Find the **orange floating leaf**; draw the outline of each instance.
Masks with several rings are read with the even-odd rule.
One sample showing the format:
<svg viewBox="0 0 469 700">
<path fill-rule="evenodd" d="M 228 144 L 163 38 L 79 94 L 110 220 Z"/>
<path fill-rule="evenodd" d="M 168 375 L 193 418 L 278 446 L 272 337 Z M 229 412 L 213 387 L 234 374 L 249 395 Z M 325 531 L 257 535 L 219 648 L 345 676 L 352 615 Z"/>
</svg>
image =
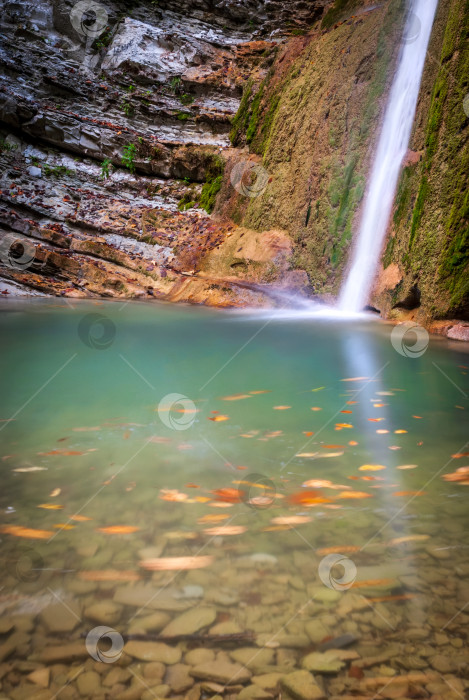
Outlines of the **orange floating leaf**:
<svg viewBox="0 0 469 700">
<path fill-rule="evenodd" d="M 315 406 L 310 408 L 312 409 L 310 410 L 317 412 L 317 411 L 321 411 L 323 409 L 320 407 Z"/>
<path fill-rule="evenodd" d="M 229 420 L 229 416 L 220 414 L 212 417 L 208 417 L 207 419 L 214 422 L 220 422 L 224 421 Z"/>
<path fill-rule="evenodd" d="M 0 532 L 5 534 L 9 534 L 14 536 L 33 539 L 48 539 L 54 535 L 53 531 L 35 529 L 12 525 L 8 525 L 0 527 Z"/>
<path fill-rule="evenodd" d="M 76 515 L 72 515 L 69 519 L 74 521 L 81 522 L 91 521 L 93 519 L 89 517 L 77 514 Z"/>
<path fill-rule="evenodd" d="M 406 470 L 413 469 L 418 467 L 418 465 L 414 464 L 406 464 L 408 465 L 403 465 L 397 466 L 397 469 L 402 470 Z"/>
<path fill-rule="evenodd" d="M 207 528 L 203 531 L 207 534 L 213 536 L 229 536 L 242 534 L 248 530 L 245 526 L 237 525 L 229 525 L 223 526 Z"/>
<path fill-rule="evenodd" d="M 136 532 L 140 530 L 140 528 L 135 526 L 119 525 L 111 526 L 101 528 L 97 528 L 98 532 L 106 534 L 131 534 Z"/>
<path fill-rule="evenodd" d="M 55 488 L 49 495 L 49 497 L 56 497 L 60 495 L 61 493 L 61 489 L 59 488 Z"/>
<path fill-rule="evenodd" d="M 417 595 L 408 593 L 408 594 L 393 595 L 377 597 L 367 598 L 368 601 L 376 603 L 381 602 L 395 602 L 408 600 L 413 599 Z"/>
<path fill-rule="evenodd" d="M 404 434 L 408 432 L 408 431 L 403 429 L 399 429 L 394 431 L 395 434 Z"/>
<path fill-rule="evenodd" d="M 278 406 L 274 406 L 273 409 L 276 410 L 286 410 L 291 409 L 291 406 L 284 405 L 280 405 Z"/>
<path fill-rule="evenodd" d="M 219 522 L 224 520 L 228 518 L 230 516 L 227 514 L 208 514 L 203 516 L 202 516 L 198 519 L 197 523 L 204 524 L 210 522 Z"/>
<path fill-rule="evenodd" d="M 352 414 L 354 412 L 351 410 L 341 410 L 340 413 L 348 414 Z"/>
<path fill-rule="evenodd" d="M 275 517 L 270 521 L 276 525 L 298 525 L 307 523 L 312 521 L 311 516 L 293 515 L 291 516 L 281 516 Z"/>
<path fill-rule="evenodd" d="M 387 466 L 376 464 L 366 464 L 359 467 L 359 471 L 379 471 L 387 468 L 385 467 Z"/>
<path fill-rule="evenodd" d="M 71 530 L 75 528 L 77 526 L 66 523 L 57 523 L 59 524 L 54 524 L 53 527 L 58 529 L 65 530 Z"/>
<path fill-rule="evenodd" d="M 212 564 L 214 557 L 210 555 L 206 555 L 204 556 L 172 557 L 148 559 L 140 562 L 140 566 L 145 569 L 154 571 L 175 570 L 188 570 L 204 568 Z"/>
<path fill-rule="evenodd" d="M 346 499 L 355 499 L 368 498 L 372 497 L 372 495 L 368 493 L 364 492 L 356 491 L 345 491 L 338 494 L 337 498 Z"/>
<path fill-rule="evenodd" d="M 221 397 L 221 400 L 228 401 L 234 401 L 241 400 L 249 398 L 252 398 L 252 394 L 237 394 L 235 395 Z"/>
<path fill-rule="evenodd" d="M 39 508 L 49 510 L 60 510 L 64 508 L 64 506 L 63 505 L 53 504 L 49 504 L 45 503 L 47 504 L 41 504 L 37 506 Z"/>
<path fill-rule="evenodd" d="M 237 489 L 231 487 L 227 487 L 211 491 L 216 498 L 216 500 L 227 503 L 237 503 L 242 502 L 242 498 L 243 492 Z"/>
<path fill-rule="evenodd" d="M 356 552 L 361 550 L 361 546 L 331 546 L 333 547 L 321 548 L 317 550 L 317 554 L 321 555 L 321 556 L 330 554 L 335 553 L 351 553 Z"/>
<path fill-rule="evenodd" d="M 414 535 L 404 536 L 392 539 L 387 544 L 392 546 L 411 541 L 424 541 L 430 539 L 430 535 L 421 534 L 423 535 Z"/>
<path fill-rule="evenodd" d="M 308 490 L 303 490 L 293 494 L 290 494 L 287 498 L 288 503 L 292 505 L 300 505 L 307 506 L 318 505 L 324 503 L 331 503 L 330 499 L 324 498 L 318 491 Z"/>
</svg>

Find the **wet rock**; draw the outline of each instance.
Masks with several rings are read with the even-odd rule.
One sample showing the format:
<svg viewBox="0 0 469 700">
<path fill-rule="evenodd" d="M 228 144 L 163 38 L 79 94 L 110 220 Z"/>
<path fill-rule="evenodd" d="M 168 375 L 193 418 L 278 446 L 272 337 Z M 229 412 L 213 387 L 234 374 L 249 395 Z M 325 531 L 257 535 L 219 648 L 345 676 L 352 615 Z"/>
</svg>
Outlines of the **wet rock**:
<svg viewBox="0 0 469 700">
<path fill-rule="evenodd" d="M 79 693 L 82 697 L 88 698 L 98 694 L 101 688 L 101 682 L 100 675 L 93 671 L 88 671 L 79 675 L 77 681 L 76 681 Z"/>
<path fill-rule="evenodd" d="M 123 668 L 113 666 L 109 672 L 103 679 L 102 684 L 105 687 L 112 687 L 119 683 L 124 683 L 128 681 L 131 677 L 131 672 Z"/>
<path fill-rule="evenodd" d="M 441 673 L 451 673 L 457 670 L 458 666 L 454 659 L 450 657 L 440 654 L 438 654 L 430 658 L 429 662 L 432 668 Z"/>
<path fill-rule="evenodd" d="M 454 340 L 466 341 L 467 343 L 469 340 L 469 325 L 465 324 L 458 324 L 453 326 L 449 329 L 447 333 L 447 337 Z"/>
<path fill-rule="evenodd" d="M 176 647 L 171 647 L 163 643 L 157 642 L 135 641 L 129 641 L 124 648 L 124 652 L 136 659 L 144 661 L 154 661 L 169 665 L 177 663 L 181 660 L 182 653 L 180 649 Z"/>
<path fill-rule="evenodd" d="M 27 168 L 27 173 L 32 177 L 38 178 L 42 177 L 42 169 L 35 166 L 29 166 L 31 167 Z"/>
<path fill-rule="evenodd" d="M 259 667 L 271 664 L 274 658 L 275 654 L 274 650 L 268 649 L 258 649 L 254 647 L 246 647 L 230 651 L 229 653 L 232 659 L 252 670 Z"/>
<path fill-rule="evenodd" d="M 321 700 L 327 697 L 326 696 L 315 680 L 312 674 L 305 670 L 303 671 L 299 670 L 285 676 L 280 680 L 281 685 L 287 693 L 297 700 Z"/>
<path fill-rule="evenodd" d="M 213 662 L 199 665 L 191 669 L 191 675 L 202 680 L 209 680 L 221 683 L 227 685 L 232 685 L 247 682 L 251 677 L 251 672 L 240 664 L 236 663 L 231 663 L 227 661 L 217 659 Z"/>
<path fill-rule="evenodd" d="M 210 634 L 217 635 L 227 635 L 241 633 L 243 630 L 235 621 L 229 620 L 228 621 L 219 623 L 210 628 Z"/>
<path fill-rule="evenodd" d="M 267 700 L 273 697 L 273 694 L 267 691 L 256 685 L 251 685 L 244 688 L 238 695 L 238 700 Z"/>
<path fill-rule="evenodd" d="M 316 644 L 322 641 L 322 640 L 330 635 L 330 630 L 319 620 L 310 620 L 305 625 L 305 629 L 306 633 L 311 641 Z"/>
<path fill-rule="evenodd" d="M 171 618 L 166 612 L 159 611 L 147 616 L 134 618 L 129 627 L 128 633 L 131 634 L 142 632 L 159 631 L 168 624 Z"/>
<path fill-rule="evenodd" d="M 358 652 L 338 649 L 332 649 L 323 653 L 315 652 L 309 654 L 302 659 L 302 665 L 306 670 L 311 671 L 328 674 L 329 673 L 337 673 L 346 665 L 346 661 L 360 658 Z"/>
<path fill-rule="evenodd" d="M 143 672 L 144 677 L 150 679 L 163 679 L 165 672 L 165 666 L 160 662 L 151 662 L 146 664 L 145 664 Z"/>
<path fill-rule="evenodd" d="M 161 589 L 147 585 L 126 586 L 118 587 L 114 595 L 114 602 L 138 608 L 146 608 L 154 610 L 163 610 L 176 612 L 185 610 L 191 607 L 192 603 L 189 601 L 177 599 L 173 596 L 173 592 L 168 589 Z"/>
<path fill-rule="evenodd" d="M 77 603 L 70 601 L 64 601 L 64 603 L 57 603 L 49 606 L 42 611 L 40 615 L 40 619 L 50 632 L 64 633 L 73 631 L 81 621 L 81 610 Z"/>
<path fill-rule="evenodd" d="M 274 690 L 278 685 L 281 679 L 285 674 L 281 672 L 271 672 L 252 677 L 252 683 L 266 690 Z"/>
<path fill-rule="evenodd" d="M 48 688 L 50 680 L 50 668 L 40 668 L 30 673 L 27 677 L 29 681 L 43 688 Z"/>
<path fill-rule="evenodd" d="M 201 648 L 197 649 L 193 649 L 185 653 L 184 659 L 185 663 L 191 666 L 196 666 L 209 663 L 213 661 L 215 657 L 214 651 L 210 649 Z"/>
<path fill-rule="evenodd" d="M 85 608 L 84 616 L 103 625 L 115 625 L 120 619 L 123 607 L 110 600 L 104 600 Z"/>
<path fill-rule="evenodd" d="M 48 664 L 51 664 L 61 662 L 69 662 L 89 657 L 89 656 L 84 641 L 46 647 L 38 654 L 38 660 Z"/>
<path fill-rule="evenodd" d="M 216 609 L 208 607 L 197 607 L 183 613 L 183 614 L 174 619 L 163 629 L 162 634 L 166 636 L 175 636 L 179 635 L 192 634 L 212 624 L 216 618 Z"/>
<path fill-rule="evenodd" d="M 194 685 L 194 678 L 189 675 L 191 667 L 180 662 L 169 667 L 165 676 L 164 681 L 171 689 L 172 693 L 181 693 L 186 691 Z"/>
</svg>

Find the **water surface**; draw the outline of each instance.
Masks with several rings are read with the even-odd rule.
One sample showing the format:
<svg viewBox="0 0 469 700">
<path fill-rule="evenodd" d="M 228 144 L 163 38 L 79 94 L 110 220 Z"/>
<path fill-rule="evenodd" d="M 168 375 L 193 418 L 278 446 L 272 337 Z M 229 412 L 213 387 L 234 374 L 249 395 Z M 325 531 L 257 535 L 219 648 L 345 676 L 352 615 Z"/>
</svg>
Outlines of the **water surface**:
<svg viewBox="0 0 469 700">
<path fill-rule="evenodd" d="M 171 636 L 168 624 L 186 608 L 208 616 L 186 627 L 193 640 L 168 640 L 169 645 L 182 651 L 202 645 L 235 661 L 238 647 L 273 649 L 271 656 L 245 663 L 255 676 L 320 663 L 303 660 L 323 644 L 345 634 L 353 635 L 350 649 L 362 657 L 384 654 L 383 669 L 372 666 L 366 677 L 429 671 L 442 681 L 462 677 L 469 567 L 467 489 L 461 469 L 469 464 L 467 437 L 468 357 L 464 346 L 434 338 L 418 357 L 404 357 L 391 343 L 392 327 L 372 319 L 326 319 L 304 312 L 290 317 L 159 305 L 42 301 L 6 304 L 0 317 L 3 342 L 1 389 L 2 490 L 0 496 L 2 579 L 0 609 L 13 626 L 28 617 L 27 637 L 10 657 L 13 661 L 44 664 L 48 649 L 75 641 L 84 646 L 84 637 L 99 624 L 107 624 L 125 639 L 134 634 Z M 142 661 L 126 654 L 116 663 L 129 665 L 133 675 L 122 684 L 145 678 L 146 691 L 166 680 L 168 698 L 186 694 L 166 675 L 150 684 Z M 311 668 L 332 698 L 340 682 L 360 688 L 360 674 L 348 678 L 349 659 L 330 676 Z M 85 653 L 82 658 L 63 658 L 65 663 L 90 671 L 95 662 Z M 206 634 L 238 634 L 236 640 L 202 641 Z M 164 613 L 160 621 L 145 622 L 157 609 Z M 57 693 L 63 680 L 59 675 L 48 688 Z M 433 659 L 438 655 L 448 659 L 449 671 Z M 12 633 L 6 624 L 3 641 Z M 276 682 L 269 692 L 279 694 Z"/>
</svg>

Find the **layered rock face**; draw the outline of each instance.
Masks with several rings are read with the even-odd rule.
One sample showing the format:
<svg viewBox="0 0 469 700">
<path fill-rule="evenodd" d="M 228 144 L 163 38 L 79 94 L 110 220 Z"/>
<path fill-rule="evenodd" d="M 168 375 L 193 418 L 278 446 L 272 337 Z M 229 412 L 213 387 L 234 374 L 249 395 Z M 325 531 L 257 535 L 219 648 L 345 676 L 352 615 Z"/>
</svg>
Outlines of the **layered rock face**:
<svg viewBox="0 0 469 700">
<path fill-rule="evenodd" d="M 222 176 L 231 121 L 238 108 L 246 79 L 265 73 L 279 37 L 287 32 L 285 18 L 299 26 L 320 16 L 325 2 L 247 2 L 193 3 L 111 2 L 44 0 L 40 2 L 1 2 L 0 90 L 1 149 L 0 259 L 2 277 L 9 282 L 3 291 L 12 293 L 23 288 L 70 296 L 154 296 L 220 303 L 248 303 L 252 292 L 239 286 L 219 294 L 216 279 L 188 284 L 187 276 L 198 270 L 203 259 L 233 234 L 230 223 L 213 222 L 198 202 L 211 211 Z"/>
</svg>

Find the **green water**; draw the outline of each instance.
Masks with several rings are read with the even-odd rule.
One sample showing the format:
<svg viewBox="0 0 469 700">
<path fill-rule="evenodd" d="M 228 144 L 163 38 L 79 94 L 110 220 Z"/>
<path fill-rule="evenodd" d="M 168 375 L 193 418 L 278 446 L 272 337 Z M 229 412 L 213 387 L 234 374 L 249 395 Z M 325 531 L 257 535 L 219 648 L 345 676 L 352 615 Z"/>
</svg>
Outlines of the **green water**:
<svg viewBox="0 0 469 700">
<path fill-rule="evenodd" d="M 0 609 L 11 621 L 28 614 L 35 632 L 11 657 L 36 660 L 43 650 L 61 641 L 81 640 L 100 620 L 87 611 L 98 602 L 118 600 L 107 621 L 125 638 L 154 607 L 120 604 L 119 588 L 147 586 L 179 599 L 187 585 L 199 586 L 187 606 L 213 608 L 216 619 L 194 633 L 252 633 L 255 640 L 237 645 L 273 647 L 277 655 L 267 666 L 301 668 L 302 658 L 324 640 L 348 633 L 357 637 L 353 647 L 363 656 L 390 642 L 404 645 L 391 666 L 397 670 L 423 668 L 432 657 L 421 640 L 443 633 L 452 652 L 466 636 L 469 567 L 467 485 L 442 478 L 469 464 L 468 448 L 467 422 L 469 357 L 464 347 L 434 338 L 420 357 L 402 357 L 390 342 L 391 327 L 373 320 L 344 321 L 297 315 L 290 318 L 160 305 L 43 302 L 5 305 L 0 316 L 2 342 L 0 431 L 2 483 L 0 498 L 1 552 Z M 57 597 L 80 610 L 73 630 L 53 631 L 42 616 Z M 343 591 L 334 583 L 342 574 L 335 569 L 328 585 L 321 580 L 320 565 L 331 550 L 347 557 Z M 142 561 L 192 557 L 202 568 L 148 571 Z M 406 666 L 405 645 L 413 645 L 425 665 Z M 123 655 L 138 676 L 144 664 Z M 172 393 L 186 397 L 183 402 L 168 410 Z M 119 581 L 117 571 L 138 578 L 137 582 Z M 102 570 L 111 571 L 108 582 L 95 580 Z M 98 531 L 116 525 L 125 529 L 115 534 Z M 186 650 L 187 641 L 173 641 L 171 645 Z M 306 480 L 330 481 L 306 487 Z"/>
</svg>

